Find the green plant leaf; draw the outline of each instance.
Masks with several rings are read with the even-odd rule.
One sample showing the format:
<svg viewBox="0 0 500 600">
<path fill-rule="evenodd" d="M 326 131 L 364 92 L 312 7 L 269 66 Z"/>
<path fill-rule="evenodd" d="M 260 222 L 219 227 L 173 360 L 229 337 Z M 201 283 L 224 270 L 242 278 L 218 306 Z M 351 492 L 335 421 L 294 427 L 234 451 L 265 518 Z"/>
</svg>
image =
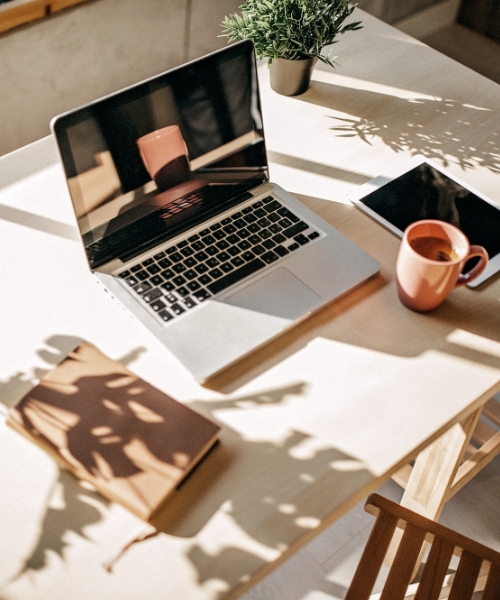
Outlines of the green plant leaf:
<svg viewBox="0 0 500 600">
<path fill-rule="evenodd" d="M 337 64 L 328 56 L 322 56 L 321 52 L 324 47 L 337 42 L 337 35 L 362 28 L 359 21 L 342 25 L 355 8 L 348 0 L 248 0 L 240 6 L 242 15 L 235 14 L 225 17 L 222 23 L 223 30 L 221 35 L 231 41 L 242 39 L 249 39 L 253 40 L 258 58 L 266 58 L 270 61 L 280 58 L 297 59 L 306 56 L 316 57 L 333 67 Z"/>
</svg>

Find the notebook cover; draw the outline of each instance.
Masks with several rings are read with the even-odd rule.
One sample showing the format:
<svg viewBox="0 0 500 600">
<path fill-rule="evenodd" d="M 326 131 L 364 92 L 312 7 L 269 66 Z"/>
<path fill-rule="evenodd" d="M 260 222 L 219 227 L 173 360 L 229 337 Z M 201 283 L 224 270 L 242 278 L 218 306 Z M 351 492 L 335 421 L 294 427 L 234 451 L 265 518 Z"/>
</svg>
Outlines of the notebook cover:
<svg viewBox="0 0 500 600">
<path fill-rule="evenodd" d="M 91 482 L 100 493 L 110 500 L 119 502 L 142 519 L 149 521 L 179 484 L 216 441 L 220 428 L 213 422 L 149 384 L 87 342 L 82 342 L 67 358 L 48 374 L 9 411 L 7 422 L 54 457 L 61 466 L 73 472 L 78 478 Z"/>
</svg>

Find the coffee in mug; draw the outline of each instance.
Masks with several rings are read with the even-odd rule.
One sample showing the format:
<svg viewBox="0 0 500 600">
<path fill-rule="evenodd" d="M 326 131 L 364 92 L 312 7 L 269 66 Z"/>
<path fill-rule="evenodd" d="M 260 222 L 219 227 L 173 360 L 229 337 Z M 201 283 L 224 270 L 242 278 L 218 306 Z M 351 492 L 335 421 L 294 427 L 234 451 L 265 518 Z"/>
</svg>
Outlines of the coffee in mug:
<svg viewBox="0 0 500 600">
<path fill-rule="evenodd" d="M 419 254 L 426 258 L 434 261 L 447 262 L 453 261 L 458 259 L 459 255 L 448 240 L 445 240 L 438 237 L 426 236 L 414 238 L 410 243 L 411 247 Z"/>
<path fill-rule="evenodd" d="M 483 247 L 470 244 L 466 236 L 456 227 L 448 223 L 437 220 L 422 220 L 412 224 L 405 230 L 399 251 L 396 266 L 396 280 L 399 299 L 407 307 L 418 312 L 426 312 L 438 307 L 453 289 L 466 285 L 482 273 L 488 263 L 488 254 Z M 472 257 L 478 257 L 480 261 L 470 270 L 463 273 L 464 266 Z"/>
</svg>

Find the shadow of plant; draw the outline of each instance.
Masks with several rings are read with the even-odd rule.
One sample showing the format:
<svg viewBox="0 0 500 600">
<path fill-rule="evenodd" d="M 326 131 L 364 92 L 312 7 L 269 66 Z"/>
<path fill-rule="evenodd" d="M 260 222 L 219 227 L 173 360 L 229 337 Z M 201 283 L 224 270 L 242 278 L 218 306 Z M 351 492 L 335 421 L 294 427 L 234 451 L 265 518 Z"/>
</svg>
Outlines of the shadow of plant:
<svg viewBox="0 0 500 600">
<path fill-rule="evenodd" d="M 451 163 L 458 164 L 463 170 L 483 167 L 496 174 L 500 173 L 500 135 L 494 122 L 496 112 L 489 107 L 463 103 L 452 98 L 403 98 L 366 90 L 357 90 L 314 81 L 311 94 L 303 97 L 303 101 L 327 107 L 353 116 L 331 118 L 334 123 L 331 128 L 339 137 L 358 137 L 367 144 L 378 138 L 395 152 L 408 152 L 413 155 L 418 154 L 440 162 L 445 166 Z M 428 124 L 432 124 L 432 134 L 429 130 Z M 353 94 L 357 96 L 353 104 Z"/>
<path fill-rule="evenodd" d="M 208 586 L 213 594 L 213 586 L 222 588 L 213 598 L 224 598 L 225 591 L 245 582 L 257 569 L 263 568 L 303 536 L 308 537 L 328 514 L 328 502 L 316 502 L 319 497 L 335 496 L 335 503 L 349 498 L 361 482 L 371 480 L 372 476 L 361 463 L 337 449 L 333 439 L 330 446 L 310 451 L 305 450 L 312 436 L 302 431 L 292 430 L 280 441 L 246 441 L 244 453 L 237 454 L 232 450 L 243 435 L 225 425 L 222 442 L 205 460 L 206 465 L 196 477 L 189 478 L 174 497 L 156 524 L 159 531 L 194 541 L 187 554 L 195 569 L 200 587 Z M 257 395 L 223 399 L 209 402 L 190 401 L 190 406 L 217 421 L 222 411 L 250 411 L 281 404 L 303 393 L 303 385 L 299 383 L 293 386 L 265 391 Z M 208 526 L 216 512 L 221 519 L 221 511 L 229 524 L 242 532 L 243 538 L 250 539 L 250 547 L 229 546 L 210 538 L 217 548 L 208 548 L 194 538 L 204 527 Z M 274 470 L 262 466 L 277 465 Z M 335 479 L 335 490 L 330 484 Z M 225 499 L 221 510 L 221 497 Z"/>
<path fill-rule="evenodd" d="M 47 566 L 51 554 L 55 554 L 64 560 L 64 553 L 69 544 L 67 540 L 68 531 L 86 539 L 85 528 L 100 521 L 109 502 L 99 494 L 77 483 L 72 475 L 65 471 L 61 470 L 48 495 L 46 502 L 46 509 L 40 528 L 40 534 L 34 547 L 17 574 L 10 578 L 11 582 L 29 571 L 39 571 Z M 31 373 L 17 373 L 4 382 L 0 382 L 0 400 L 7 408 L 14 405 L 47 373 L 64 359 L 82 340 L 77 337 L 58 335 L 47 339 L 47 347 L 39 350 L 38 355 L 50 366 L 46 369 L 35 367 Z M 121 364 L 127 365 L 137 359 L 144 349 L 138 347 L 120 359 Z"/>
<path fill-rule="evenodd" d="M 109 503 L 100 495 L 82 486 L 77 486 L 71 474 L 60 470 L 59 476 L 52 489 L 51 495 L 48 499 L 47 507 L 42 524 L 40 535 L 35 546 L 25 561 L 23 566 L 14 579 L 19 577 L 28 571 L 42 571 L 49 562 L 51 554 L 56 554 L 63 560 L 65 551 L 70 544 L 67 538 L 69 531 L 85 539 L 89 539 L 85 532 L 87 527 L 100 521 L 106 508 Z"/>
<path fill-rule="evenodd" d="M 245 581 L 254 571 L 266 565 L 289 547 L 296 538 L 311 532 L 324 519 L 327 503 L 314 501 L 319 495 L 335 493 L 339 502 L 353 494 L 352 486 L 372 476 L 359 464 L 335 448 L 333 439 L 331 446 L 303 454 L 311 436 L 303 431 L 291 430 L 279 440 L 247 440 L 242 451 L 243 434 L 220 419 L 222 411 L 252 411 L 282 404 L 304 392 L 301 382 L 281 388 L 266 390 L 254 395 L 218 399 L 210 401 L 194 400 L 186 404 L 222 425 L 221 443 L 205 458 L 203 466 L 184 482 L 163 513 L 163 521 L 156 523 L 158 535 L 165 533 L 186 540 L 186 556 L 195 570 L 200 587 L 211 586 L 214 579 L 222 590 L 212 597 L 223 597 L 225 590 Z M 82 486 L 69 474 L 61 472 L 48 496 L 38 539 L 20 569 L 11 581 L 47 568 L 54 554 L 63 560 L 71 542 L 70 532 L 88 540 L 86 528 L 101 521 L 107 509 L 108 502 Z M 218 547 L 213 553 L 203 542 L 203 535 L 215 514 L 219 518 L 228 519 L 251 544 L 238 547 L 216 540 Z M 73 346 L 75 341 L 61 337 L 49 341 L 50 348 L 38 352 L 50 364 L 58 363 L 67 355 L 67 345 Z M 350 472 L 337 465 L 348 461 L 357 472 L 356 483 L 352 483 Z M 23 387 L 30 380 L 34 384 L 34 377 L 16 375 L 9 384 L 20 381 Z M 128 363 L 137 356 L 138 350 L 121 359 Z M 340 489 L 331 490 L 332 474 Z M 267 464 L 276 464 L 276 469 L 261 468 Z M 50 593 L 52 583 L 48 583 L 45 592 Z M 290 498 L 295 498 L 296 504 L 290 504 Z M 221 498 L 224 502 L 221 516 Z"/>
</svg>

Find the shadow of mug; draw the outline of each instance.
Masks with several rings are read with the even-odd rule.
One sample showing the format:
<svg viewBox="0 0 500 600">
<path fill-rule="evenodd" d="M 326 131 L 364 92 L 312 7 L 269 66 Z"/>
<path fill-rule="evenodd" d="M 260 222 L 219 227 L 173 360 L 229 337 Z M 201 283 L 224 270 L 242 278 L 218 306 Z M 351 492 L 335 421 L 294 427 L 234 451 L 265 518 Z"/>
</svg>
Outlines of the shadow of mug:
<svg viewBox="0 0 500 600">
<path fill-rule="evenodd" d="M 148 172 L 160 191 L 166 190 L 190 179 L 191 175 L 187 147 L 178 125 L 172 125 L 151 132 L 141 137 L 137 141 L 138 148 L 145 166 Z"/>
<path fill-rule="evenodd" d="M 466 236 L 455 226 L 439 220 L 421 220 L 412 224 L 405 230 L 399 251 L 396 266 L 396 279 L 398 296 L 403 305 L 417 312 L 428 312 L 442 304 L 452 290 L 470 283 L 484 271 L 488 261 L 488 254 L 483 247 L 475 245 L 471 246 Z M 466 272 L 462 272 L 467 262 L 474 257 L 480 258 L 473 268 Z"/>
</svg>

